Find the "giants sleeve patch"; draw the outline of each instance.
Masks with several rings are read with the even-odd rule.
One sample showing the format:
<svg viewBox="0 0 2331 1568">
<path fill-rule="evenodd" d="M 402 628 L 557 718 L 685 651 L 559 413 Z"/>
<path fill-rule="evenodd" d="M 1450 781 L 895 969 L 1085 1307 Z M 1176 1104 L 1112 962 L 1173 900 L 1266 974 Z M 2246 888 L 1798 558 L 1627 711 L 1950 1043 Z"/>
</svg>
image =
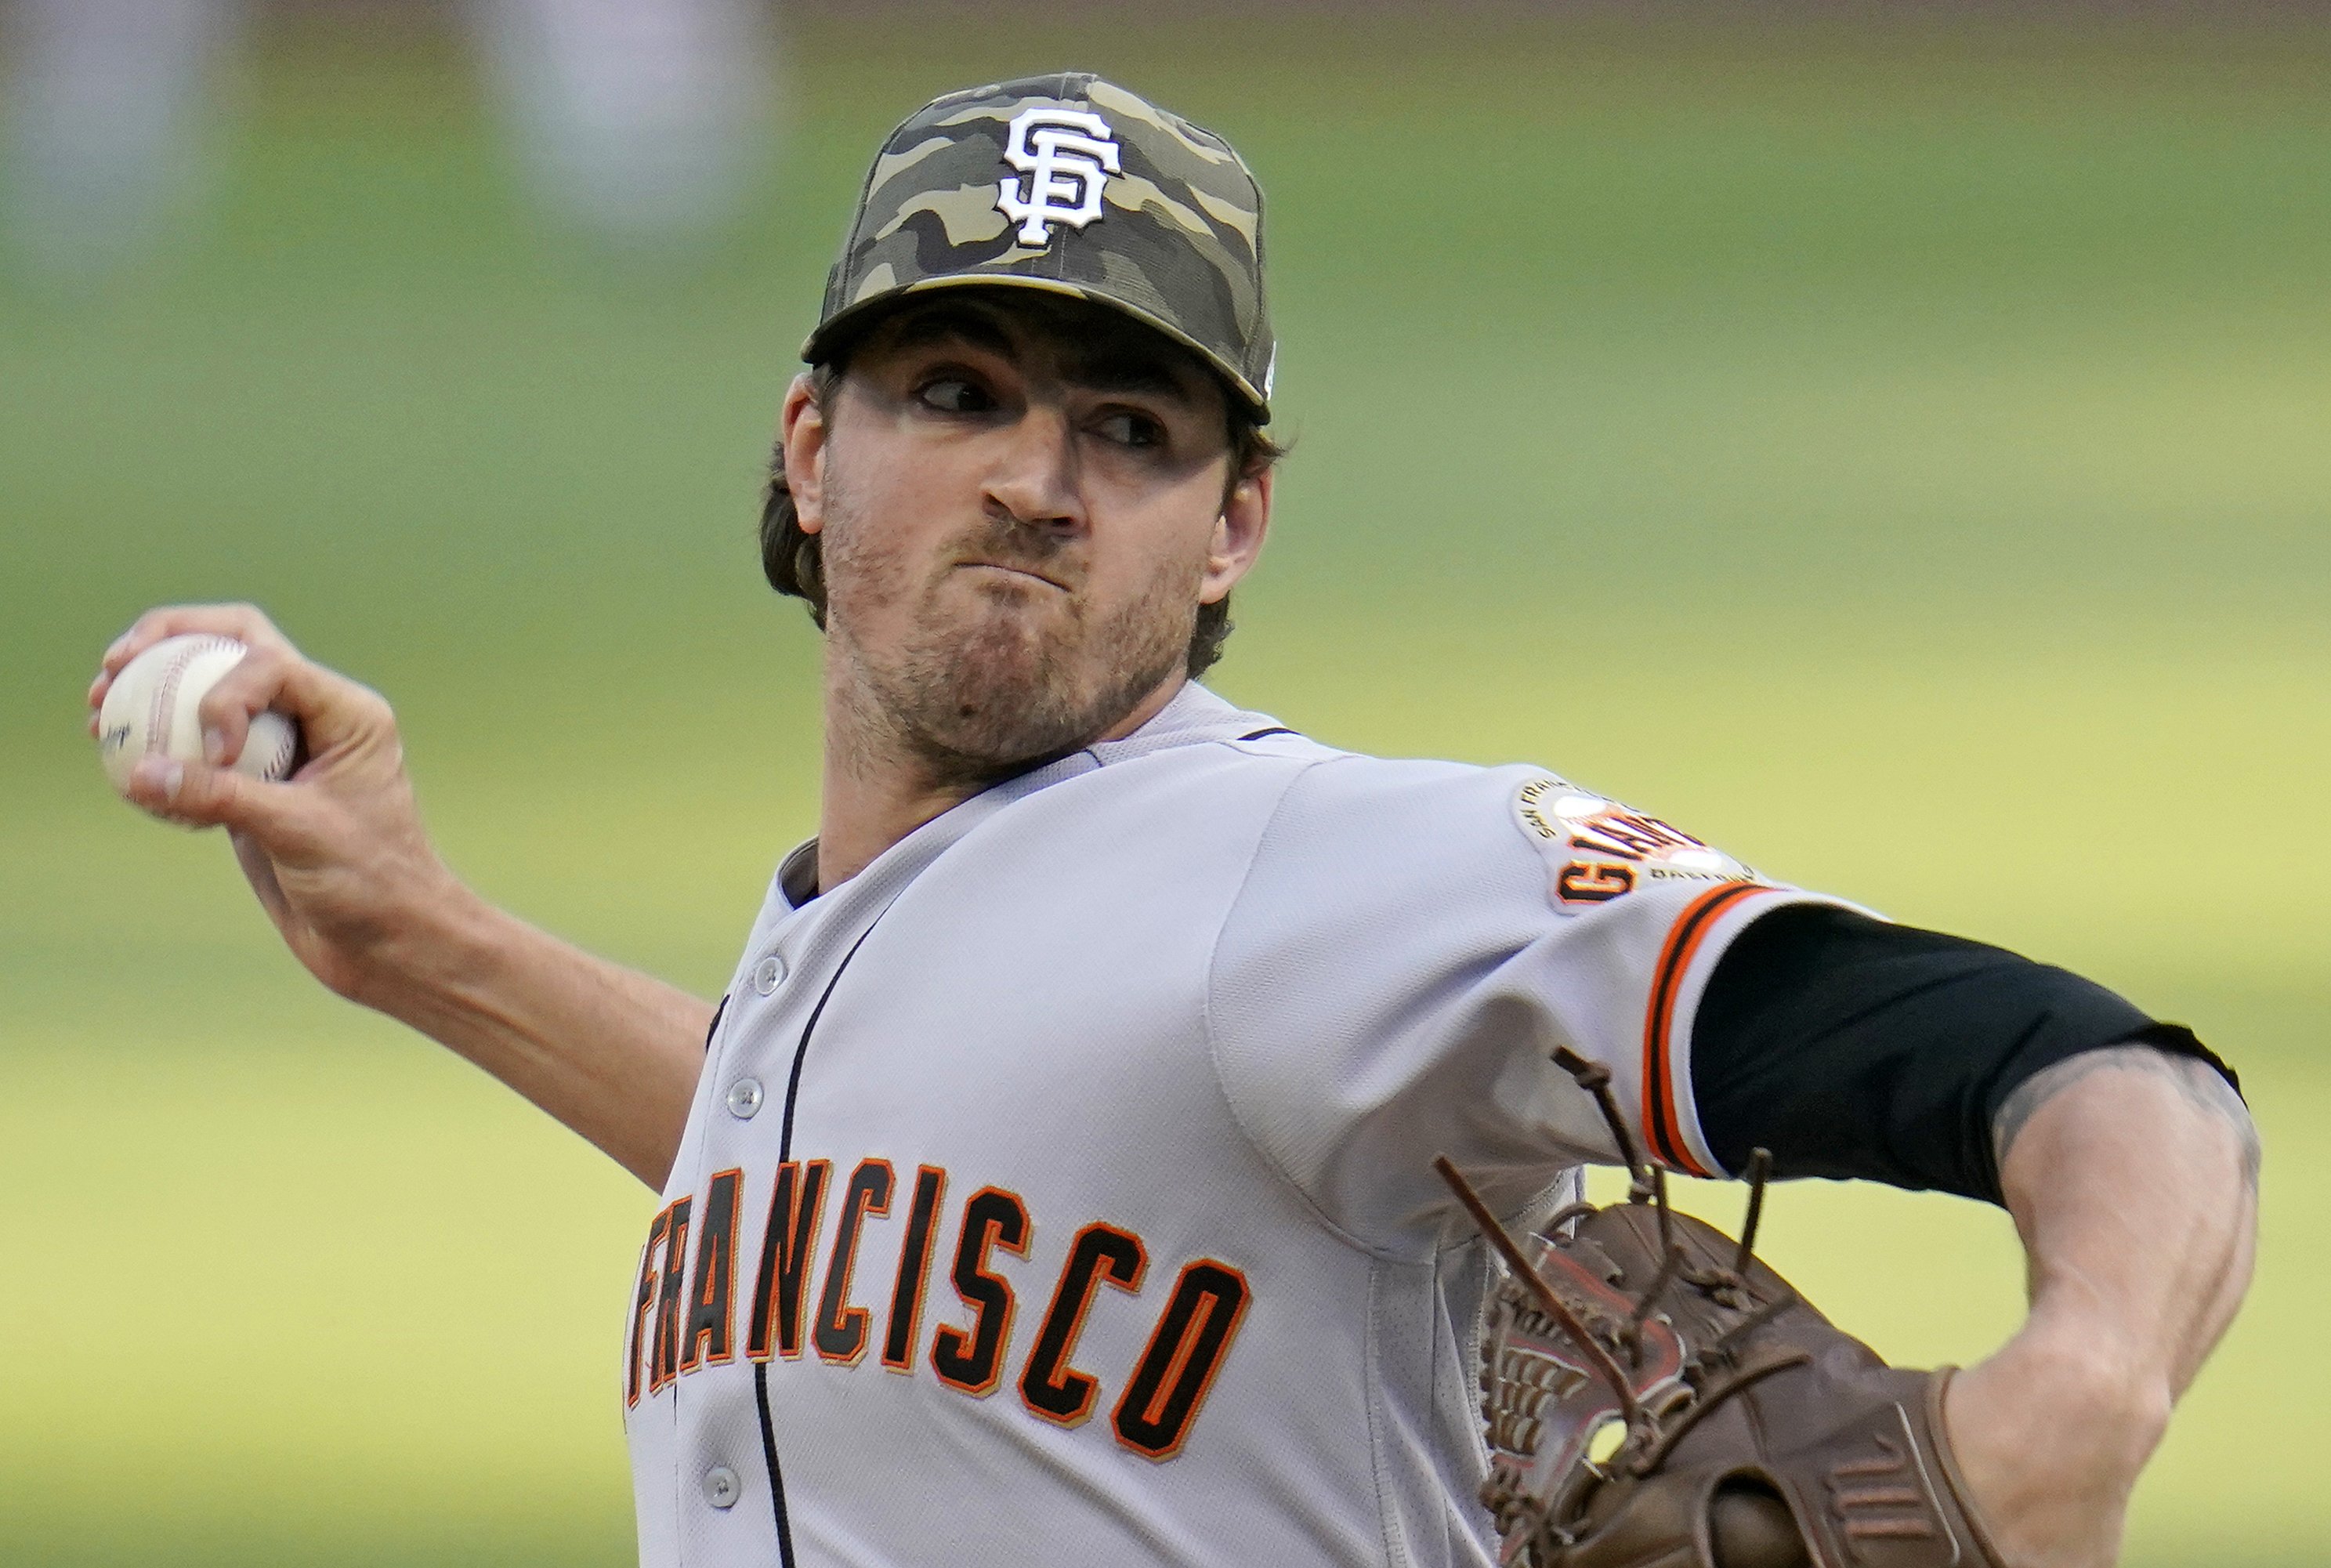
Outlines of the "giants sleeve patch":
<svg viewBox="0 0 2331 1568">
<path fill-rule="evenodd" d="M 1575 914 L 1649 887 L 1701 887 L 1762 880 L 1750 868 L 1672 825 L 1548 774 L 1523 781 L 1512 799 L 1516 825 L 1546 860 L 1550 898 L 1557 911 Z"/>
</svg>

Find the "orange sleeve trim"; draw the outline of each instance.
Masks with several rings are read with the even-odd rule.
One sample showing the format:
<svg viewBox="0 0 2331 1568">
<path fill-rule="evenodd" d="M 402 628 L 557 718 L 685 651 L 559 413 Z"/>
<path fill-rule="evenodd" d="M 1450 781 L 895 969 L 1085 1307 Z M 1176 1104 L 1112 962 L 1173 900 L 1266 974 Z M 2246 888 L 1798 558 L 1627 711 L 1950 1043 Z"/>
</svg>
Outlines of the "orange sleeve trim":
<svg viewBox="0 0 2331 1568">
<path fill-rule="evenodd" d="M 1683 980 L 1706 937 L 1725 912 L 1749 898 L 1772 890 L 1762 883 L 1732 882 L 1703 893 L 1688 905 L 1672 926 L 1653 972 L 1646 1014 L 1641 1075 L 1642 1130 L 1650 1151 L 1661 1163 L 1692 1176 L 1708 1177 L 1714 1174 L 1692 1156 L 1682 1135 L 1681 1095 L 1689 1092 L 1689 1085 L 1675 1081 L 1671 1060 L 1674 1015 Z"/>
</svg>

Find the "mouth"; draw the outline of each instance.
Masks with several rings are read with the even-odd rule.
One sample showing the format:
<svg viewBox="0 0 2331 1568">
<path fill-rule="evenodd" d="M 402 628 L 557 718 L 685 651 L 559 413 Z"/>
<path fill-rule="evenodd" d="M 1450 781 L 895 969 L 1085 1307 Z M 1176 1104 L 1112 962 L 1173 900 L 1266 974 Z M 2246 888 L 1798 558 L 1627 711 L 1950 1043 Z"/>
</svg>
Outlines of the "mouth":
<svg viewBox="0 0 2331 1568">
<path fill-rule="evenodd" d="M 1067 585 L 1057 579 L 1029 567 L 991 561 L 972 560 L 956 563 L 958 568 L 981 573 L 999 574 L 1005 576 L 1042 584 L 1063 592 L 1067 592 Z"/>
</svg>

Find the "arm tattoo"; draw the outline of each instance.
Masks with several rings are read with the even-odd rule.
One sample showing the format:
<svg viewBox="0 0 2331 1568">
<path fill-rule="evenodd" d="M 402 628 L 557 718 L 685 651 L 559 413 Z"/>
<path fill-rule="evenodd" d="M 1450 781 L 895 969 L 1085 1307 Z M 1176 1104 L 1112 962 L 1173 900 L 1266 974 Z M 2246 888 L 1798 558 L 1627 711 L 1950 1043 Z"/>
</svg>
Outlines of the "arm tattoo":
<svg viewBox="0 0 2331 1568">
<path fill-rule="evenodd" d="M 2241 1140 L 2246 1181 L 2256 1187 L 2261 1151 L 2256 1128 L 2240 1096 L 2218 1072 L 2202 1060 L 2139 1043 L 2126 1043 L 2081 1052 L 2053 1064 L 2025 1080 L 2012 1091 L 1993 1119 L 1993 1135 L 1996 1161 L 2003 1167 L 2012 1145 L 2037 1109 L 2079 1081 L 2098 1072 L 2117 1069 L 2143 1071 L 2167 1078 L 2195 1109 L 2222 1118 L 2235 1128 Z"/>
</svg>

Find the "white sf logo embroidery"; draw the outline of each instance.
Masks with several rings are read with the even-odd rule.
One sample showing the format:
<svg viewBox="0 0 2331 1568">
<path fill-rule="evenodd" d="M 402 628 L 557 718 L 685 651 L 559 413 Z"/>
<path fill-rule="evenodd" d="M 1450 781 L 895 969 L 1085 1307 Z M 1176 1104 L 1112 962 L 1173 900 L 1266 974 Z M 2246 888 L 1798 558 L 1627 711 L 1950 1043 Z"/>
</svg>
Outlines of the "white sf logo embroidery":
<svg viewBox="0 0 2331 1568">
<path fill-rule="evenodd" d="M 1096 114 L 1063 109 L 1037 107 L 1024 110 L 1012 121 L 1004 161 L 1030 176 L 1024 196 L 1018 178 L 1003 177 L 996 206 L 1003 214 L 1020 224 L 1017 238 L 1023 246 L 1041 247 L 1049 243 L 1053 223 L 1081 228 L 1102 216 L 1102 195 L 1108 176 L 1120 172 L 1119 147 L 1108 123 Z"/>
</svg>

